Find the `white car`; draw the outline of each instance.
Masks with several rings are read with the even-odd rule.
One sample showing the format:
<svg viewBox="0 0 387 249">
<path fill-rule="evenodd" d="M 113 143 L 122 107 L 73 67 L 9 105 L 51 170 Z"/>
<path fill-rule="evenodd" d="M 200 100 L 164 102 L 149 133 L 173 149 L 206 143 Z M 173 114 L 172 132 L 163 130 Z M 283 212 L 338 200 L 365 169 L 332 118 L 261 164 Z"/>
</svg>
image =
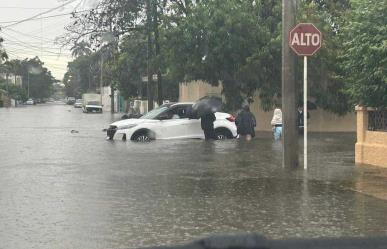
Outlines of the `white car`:
<svg viewBox="0 0 387 249">
<path fill-rule="evenodd" d="M 140 118 L 138 119 L 129 119 L 113 122 L 107 130 L 107 139 L 122 139 L 124 140 L 129 139 L 135 141 L 147 141 L 155 139 L 182 139 L 193 138 L 204 139 L 204 134 L 201 128 L 201 123 L 200 119 L 188 119 L 188 110 L 192 107 L 193 103 L 168 103 L 170 104 L 165 104 L 149 112 Z M 215 133 L 218 139 L 235 138 L 237 135 L 237 129 L 235 123 L 235 118 L 231 115 L 226 113 L 219 112 L 215 113 L 216 119 L 214 123 Z"/>
<path fill-rule="evenodd" d="M 82 99 L 77 99 L 75 103 L 74 104 L 74 108 L 82 108 L 83 103 Z"/>
<path fill-rule="evenodd" d="M 30 98 L 30 100 L 29 98 L 26 102 L 27 105 L 34 105 L 35 104 L 34 100 Z"/>
</svg>

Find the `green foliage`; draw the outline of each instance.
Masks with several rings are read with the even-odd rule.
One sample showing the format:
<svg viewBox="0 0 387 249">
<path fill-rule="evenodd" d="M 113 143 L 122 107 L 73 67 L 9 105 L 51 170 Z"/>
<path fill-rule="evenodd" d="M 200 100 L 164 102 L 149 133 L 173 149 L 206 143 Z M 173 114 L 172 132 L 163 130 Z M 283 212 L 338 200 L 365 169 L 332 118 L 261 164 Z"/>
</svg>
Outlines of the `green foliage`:
<svg viewBox="0 0 387 249">
<path fill-rule="evenodd" d="M 77 45 L 77 56 L 82 55 L 69 64 L 69 70 L 65 78 L 65 84 L 71 91 L 79 93 L 87 90 L 90 78 L 96 75 L 99 69 L 91 70 L 89 65 L 96 65 L 93 55 L 86 55 L 82 45 L 89 44 L 101 54 L 114 42 L 119 49 L 112 48 L 104 66 L 104 82 L 112 82 L 127 98 L 144 94 L 145 88 L 141 78 L 147 74 L 146 42 L 148 34 L 152 38 L 151 57 L 149 64 L 152 75 L 160 69 L 163 76 L 163 98 L 177 99 L 178 91 L 178 83 L 194 80 L 204 80 L 213 85 L 222 84 L 229 109 L 238 109 L 244 99 L 258 93 L 264 110 L 270 110 L 277 98 L 281 96 L 281 1 L 273 0 L 150 0 L 152 8 L 151 29 L 147 30 L 146 9 L 145 0 L 132 1 L 120 0 L 103 0 L 98 8 L 86 14 L 74 14 L 74 24 L 69 26 L 68 40 Z M 386 40 L 387 28 L 385 15 L 387 6 L 386 0 L 381 1 L 376 4 L 369 0 L 302 0 L 299 5 L 297 22 L 313 22 L 323 33 L 323 45 L 320 51 L 308 60 L 310 95 L 319 107 L 340 114 L 344 114 L 352 110 L 354 103 L 375 106 L 386 106 Z M 300 100 L 302 95 L 302 60 L 298 60 L 297 77 Z M 155 48 L 161 48 L 156 56 Z"/>
<path fill-rule="evenodd" d="M 353 10 L 349 17 L 349 21 L 343 33 L 344 47 L 344 52 L 342 56 L 344 73 L 347 92 L 351 97 L 352 103 L 366 106 L 377 107 L 387 107 L 387 20 L 386 16 L 387 10 L 387 1 L 383 0 L 376 3 L 369 0 L 352 0 Z"/>
<path fill-rule="evenodd" d="M 280 4 L 276 1 L 247 1 L 225 0 L 215 0 L 213 1 L 201 1 L 191 8 L 189 15 L 179 21 L 179 25 L 170 27 L 165 33 L 165 39 L 168 52 L 167 56 L 168 72 L 175 79 L 179 81 L 204 80 L 216 86 L 221 82 L 223 86 L 223 91 L 230 109 L 239 109 L 244 96 L 252 96 L 256 90 L 260 90 L 262 98 L 270 101 L 280 87 L 280 53 L 279 24 L 281 16 Z"/>
<path fill-rule="evenodd" d="M 6 59 L 8 58 L 8 56 L 5 50 L 2 45 L 3 40 L 4 41 L 2 37 L 0 37 L 0 63 Z M 1 27 L 0 29 L 1 31 Z"/>
<path fill-rule="evenodd" d="M 3 81 L 4 82 L 0 82 L 0 89 L 5 90 L 7 90 L 9 95 L 12 99 L 23 101 L 23 102 L 27 100 L 27 94 L 26 90 L 22 87 L 11 84 L 5 85 L 7 84 Z"/>
<path fill-rule="evenodd" d="M 98 76 L 100 71 L 99 66 L 100 61 L 100 57 L 97 53 L 93 53 L 89 55 L 83 55 L 78 57 L 73 61 L 68 63 L 68 69 L 64 77 L 63 82 L 65 86 L 66 95 L 75 97 L 80 98 L 83 93 L 90 91 L 95 91 L 100 80 Z"/>
<path fill-rule="evenodd" d="M 146 50 L 146 39 L 145 35 L 140 32 L 133 32 L 124 37 L 120 47 L 121 52 L 118 57 L 115 68 L 115 73 L 117 77 L 118 88 L 125 98 L 134 97 L 139 95 L 143 95 L 143 89 L 142 76 L 145 76 L 147 67 L 146 58 L 147 51 Z"/>
<path fill-rule="evenodd" d="M 306 1 L 301 4 L 298 17 L 298 22 L 311 22 L 321 31 L 323 38 L 322 48 L 314 55 L 308 58 L 308 77 L 309 95 L 315 98 L 317 105 L 322 108 L 338 114 L 344 114 L 353 109 L 349 102 L 349 98 L 345 88 L 345 81 L 343 77 L 343 71 L 341 67 L 342 61 L 340 57 L 343 51 L 342 45 L 343 41 L 342 39 L 343 27 L 345 25 L 346 17 L 351 9 L 346 0 L 325 1 L 320 0 L 318 1 Z M 299 102 L 302 103 L 303 85 L 302 79 L 303 69 L 303 60 L 300 58 L 297 72 L 299 94 Z"/>
<path fill-rule="evenodd" d="M 0 66 L 1 72 L 8 74 L 18 75 L 22 76 L 22 89 L 18 89 L 21 87 L 17 87 L 13 88 L 10 83 L 11 88 L 10 91 L 15 93 L 15 96 L 19 96 L 21 97 L 16 99 L 24 99 L 25 93 L 27 93 L 29 86 L 29 91 L 30 97 L 35 98 L 47 98 L 52 95 L 53 88 L 52 84 L 58 81 L 52 76 L 50 71 L 45 67 L 43 62 L 37 57 L 31 59 L 19 60 L 14 60 L 8 61 L 1 65 Z"/>
</svg>

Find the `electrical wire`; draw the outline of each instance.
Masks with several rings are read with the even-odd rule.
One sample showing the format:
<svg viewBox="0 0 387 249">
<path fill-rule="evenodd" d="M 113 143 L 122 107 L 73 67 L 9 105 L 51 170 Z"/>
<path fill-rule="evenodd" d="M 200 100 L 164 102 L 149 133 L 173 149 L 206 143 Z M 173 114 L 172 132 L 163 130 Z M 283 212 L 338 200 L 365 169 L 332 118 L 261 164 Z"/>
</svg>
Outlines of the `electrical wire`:
<svg viewBox="0 0 387 249">
<path fill-rule="evenodd" d="M 51 8 L 33 8 L 27 7 L 11 6 L 0 6 L 0 9 L 20 9 L 35 10 L 47 10 Z"/>
<path fill-rule="evenodd" d="M 26 37 L 32 38 L 36 40 L 48 42 L 54 42 L 54 40 L 48 39 L 43 37 L 39 37 L 31 34 L 27 34 L 19 31 L 14 30 L 9 28 L 9 29 L 6 30 L 13 32 L 14 33 L 16 33 L 22 35 Z"/>
<path fill-rule="evenodd" d="M 53 54 L 63 54 L 61 53 L 56 53 L 51 51 L 45 50 L 42 49 L 42 47 L 34 46 L 30 44 L 28 44 L 12 36 L 1 31 L 1 32 L 5 38 L 10 37 L 13 41 L 15 44 L 19 44 L 21 46 L 32 50 L 34 49 L 39 51 L 40 52 L 45 52 Z M 54 49 L 59 49 L 57 48 L 51 48 Z"/>
<path fill-rule="evenodd" d="M 70 4 L 79 0 L 70 0 L 56 7 L 43 12 L 37 14 L 31 17 L 20 20 L 19 21 L 15 21 L 15 23 L 10 24 L 3 27 L 4 28 L 12 27 L 13 26 L 29 21 L 36 19 L 41 16 L 45 14 L 47 14 Z"/>
</svg>

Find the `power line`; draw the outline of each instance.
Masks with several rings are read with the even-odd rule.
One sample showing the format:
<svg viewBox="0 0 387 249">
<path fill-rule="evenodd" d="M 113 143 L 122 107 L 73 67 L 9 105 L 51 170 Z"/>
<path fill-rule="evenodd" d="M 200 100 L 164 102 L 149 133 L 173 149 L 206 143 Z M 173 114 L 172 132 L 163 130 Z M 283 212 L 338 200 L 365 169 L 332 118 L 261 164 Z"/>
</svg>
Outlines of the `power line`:
<svg viewBox="0 0 387 249">
<path fill-rule="evenodd" d="M 3 32 L 2 31 L 3 36 L 5 34 L 7 36 L 11 37 L 11 38 L 16 40 L 14 41 L 12 41 L 16 44 L 20 44 L 19 45 L 28 49 L 34 50 L 39 52 L 43 52 L 59 55 L 63 53 L 56 53 L 51 51 L 45 50 L 44 50 L 40 47 L 34 46 L 30 44 L 27 44 L 22 41 L 18 40 L 17 38 L 13 37 L 8 34 L 6 34 Z"/>
<path fill-rule="evenodd" d="M 33 38 L 37 40 L 49 42 L 53 41 L 55 40 L 51 40 L 43 37 L 39 37 L 31 34 L 27 34 L 16 30 L 14 30 L 10 28 L 6 29 L 8 30 L 15 33 L 31 38 Z"/>
<path fill-rule="evenodd" d="M 8 48 L 15 49 L 19 49 L 19 47 L 27 51 L 32 50 L 40 52 L 45 52 L 57 54 L 66 55 L 70 55 L 70 52 L 61 52 L 61 48 L 55 47 L 45 47 L 41 46 L 33 45 L 29 43 L 22 43 L 19 41 L 10 41 L 13 43 L 9 43 L 5 44 L 4 48 L 6 49 Z M 60 52 L 53 52 L 59 50 Z"/>
<path fill-rule="evenodd" d="M 25 33 L 15 30 L 11 28 L 6 29 L 8 30 L 15 33 L 28 37 L 33 38 L 37 40 L 43 41 L 41 40 L 43 40 L 51 42 L 54 42 L 54 40 L 48 39 L 43 37 L 39 37 L 34 35 Z"/>
<path fill-rule="evenodd" d="M 46 10 L 51 8 L 36 8 L 28 7 L 12 6 L 0 6 L 0 9 L 19 9 L 34 10 Z"/>
<path fill-rule="evenodd" d="M 91 10 L 82 10 L 84 11 L 79 11 L 66 13 L 53 15 L 49 16 L 40 17 L 27 20 L 26 20 L 22 22 L 31 21 L 40 20 L 45 19 L 64 16 L 80 13 L 86 12 Z M 22 23 L 19 21 L 15 20 L 13 21 L 4 21 L 0 22 L 1 23 L 7 24 L 8 23 L 15 23 L 2 27 L 4 28 L 8 28 L 17 24 Z"/>
<path fill-rule="evenodd" d="M 65 3 L 61 5 L 56 7 L 40 13 L 28 18 L 17 21 L 15 23 L 4 26 L 3 28 L 7 28 L 13 26 L 35 19 L 45 14 L 47 14 L 51 12 L 61 8 L 78 0 L 70 0 Z"/>
</svg>

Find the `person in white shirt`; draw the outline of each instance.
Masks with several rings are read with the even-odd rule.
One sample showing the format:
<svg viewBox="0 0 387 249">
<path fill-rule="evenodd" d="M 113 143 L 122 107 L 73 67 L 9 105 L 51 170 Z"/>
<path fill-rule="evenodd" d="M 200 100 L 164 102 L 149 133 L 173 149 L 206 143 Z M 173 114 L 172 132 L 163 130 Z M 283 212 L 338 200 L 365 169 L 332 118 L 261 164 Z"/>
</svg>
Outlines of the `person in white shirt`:
<svg viewBox="0 0 387 249">
<path fill-rule="evenodd" d="M 273 117 L 271 121 L 271 125 L 273 129 L 273 133 L 275 141 L 276 140 L 280 140 L 282 136 L 282 112 L 279 106 L 277 104 L 276 107 L 274 111 Z"/>
</svg>

